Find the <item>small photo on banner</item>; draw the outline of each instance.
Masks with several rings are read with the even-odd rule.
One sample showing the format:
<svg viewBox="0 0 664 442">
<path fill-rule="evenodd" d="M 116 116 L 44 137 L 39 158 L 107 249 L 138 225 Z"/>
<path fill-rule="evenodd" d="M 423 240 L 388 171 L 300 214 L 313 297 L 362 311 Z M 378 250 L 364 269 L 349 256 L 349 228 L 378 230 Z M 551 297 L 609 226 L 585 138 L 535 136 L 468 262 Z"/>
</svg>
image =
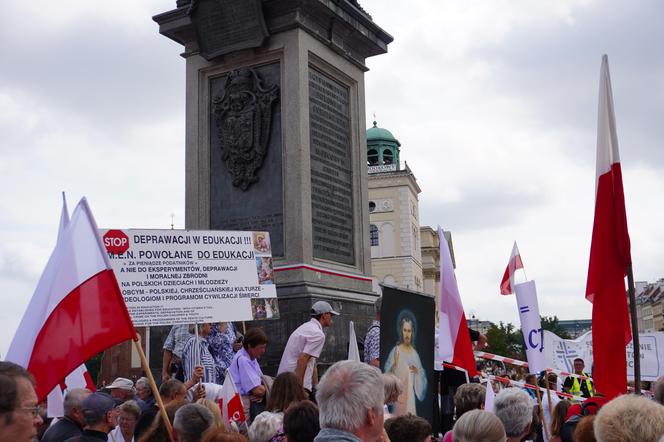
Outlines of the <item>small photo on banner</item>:
<svg viewBox="0 0 664 442">
<path fill-rule="evenodd" d="M 390 411 L 397 415 L 411 413 L 431 421 L 433 406 L 433 363 L 435 304 L 433 297 L 429 295 L 388 286 L 382 286 L 383 298 L 381 312 L 380 353 L 381 368 L 384 373 L 392 373 L 402 381 L 403 393 L 394 404 L 389 405 Z"/>
</svg>

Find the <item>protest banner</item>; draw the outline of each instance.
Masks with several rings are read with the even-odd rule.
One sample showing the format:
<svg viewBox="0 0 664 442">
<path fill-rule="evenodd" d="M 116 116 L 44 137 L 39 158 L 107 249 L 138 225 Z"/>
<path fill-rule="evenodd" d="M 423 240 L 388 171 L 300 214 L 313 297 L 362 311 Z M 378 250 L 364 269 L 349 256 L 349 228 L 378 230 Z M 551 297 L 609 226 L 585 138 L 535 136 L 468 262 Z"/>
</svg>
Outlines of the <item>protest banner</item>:
<svg viewBox="0 0 664 442">
<path fill-rule="evenodd" d="M 544 345 L 547 363 L 549 367 L 565 371 L 574 372 L 573 362 L 576 357 L 584 360 L 586 367 L 590 370 L 593 364 L 592 331 L 588 332 L 576 339 L 572 340 L 563 339 L 549 331 L 544 331 Z M 664 374 L 664 361 L 662 361 L 662 355 L 664 351 L 664 332 L 654 332 L 650 333 L 639 333 L 640 344 L 641 378 L 645 381 L 654 381 Z M 632 341 L 626 346 L 627 368 L 627 377 L 632 380 L 634 376 Z"/>
<path fill-rule="evenodd" d="M 532 374 L 548 368 L 544 356 L 544 344 L 542 334 L 542 329 L 537 297 L 535 282 L 531 280 L 514 286 L 524 340 L 529 370 Z"/>
<path fill-rule="evenodd" d="M 101 229 L 100 233 L 132 320 L 137 327 L 209 322 L 254 320 L 278 318 L 279 314 L 274 281 L 269 232 L 160 230 L 114 229 Z"/>
</svg>

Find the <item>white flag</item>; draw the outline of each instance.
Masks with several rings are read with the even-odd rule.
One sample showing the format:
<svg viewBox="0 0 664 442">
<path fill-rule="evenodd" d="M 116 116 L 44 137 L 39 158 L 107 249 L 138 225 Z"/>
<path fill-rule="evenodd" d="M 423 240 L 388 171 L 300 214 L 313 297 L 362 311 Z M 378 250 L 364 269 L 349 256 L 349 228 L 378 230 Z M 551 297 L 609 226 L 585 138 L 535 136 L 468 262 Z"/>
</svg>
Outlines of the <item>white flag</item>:
<svg viewBox="0 0 664 442">
<path fill-rule="evenodd" d="M 495 397 L 495 393 L 493 389 L 492 383 L 490 378 L 487 378 L 485 401 L 484 410 L 486 411 L 493 412 L 494 406 Z"/>
<path fill-rule="evenodd" d="M 359 352 L 354 325 L 353 321 L 349 321 L 349 339 L 348 356 L 348 360 L 350 360 L 358 362 L 362 362 Z"/>
<path fill-rule="evenodd" d="M 539 372 L 547 368 L 544 350 L 544 344 L 543 331 L 539 312 L 535 282 L 531 280 L 520 284 L 515 284 L 515 291 L 521 324 L 526 350 L 526 354 L 530 372 L 535 373 Z"/>
</svg>

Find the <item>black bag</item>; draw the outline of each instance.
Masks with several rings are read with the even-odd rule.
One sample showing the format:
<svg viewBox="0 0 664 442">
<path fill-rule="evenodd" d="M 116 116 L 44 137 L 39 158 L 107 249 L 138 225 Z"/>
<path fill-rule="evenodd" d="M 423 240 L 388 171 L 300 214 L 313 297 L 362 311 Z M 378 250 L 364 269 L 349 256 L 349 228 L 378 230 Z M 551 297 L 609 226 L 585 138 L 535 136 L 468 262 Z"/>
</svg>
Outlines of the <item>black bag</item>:
<svg viewBox="0 0 664 442">
<path fill-rule="evenodd" d="M 256 416 L 265 411 L 266 407 L 265 398 L 263 398 L 263 400 L 259 402 L 251 401 L 250 404 L 250 418 L 252 423 Z"/>
</svg>

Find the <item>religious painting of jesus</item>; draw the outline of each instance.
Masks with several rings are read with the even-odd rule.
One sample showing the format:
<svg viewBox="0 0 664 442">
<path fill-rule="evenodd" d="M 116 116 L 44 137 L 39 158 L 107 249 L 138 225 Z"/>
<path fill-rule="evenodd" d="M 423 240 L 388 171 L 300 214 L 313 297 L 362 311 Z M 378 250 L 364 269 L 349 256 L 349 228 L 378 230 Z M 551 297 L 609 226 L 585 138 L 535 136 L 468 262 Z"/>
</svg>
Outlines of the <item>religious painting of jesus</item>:
<svg viewBox="0 0 664 442">
<path fill-rule="evenodd" d="M 429 295 L 382 285 L 383 297 L 381 312 L 381 363 L 383 372 L 395 374 L 401 381 L 403 390 L 396 402 L 390 408 L 395 415 L 411 413 L 427 419 L 431 419 L 433 410 L 433 393 L 432 389 L 434 346 L 434 299 Z"/>
</svg>

